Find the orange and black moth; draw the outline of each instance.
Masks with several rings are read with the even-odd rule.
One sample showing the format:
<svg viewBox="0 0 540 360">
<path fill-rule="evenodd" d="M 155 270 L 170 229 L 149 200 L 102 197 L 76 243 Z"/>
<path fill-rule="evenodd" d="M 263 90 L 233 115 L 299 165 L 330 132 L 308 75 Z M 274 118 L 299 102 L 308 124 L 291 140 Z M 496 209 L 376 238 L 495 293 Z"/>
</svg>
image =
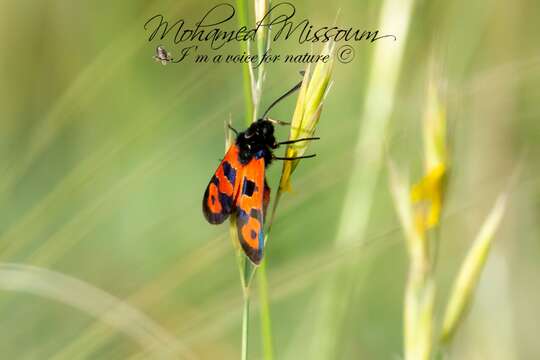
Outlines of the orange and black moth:
<svg viewBox="0 0 540 360">
<path fill-rule="evenodd" d="M 203 213 L 208 222 L 212 224 L 221 224 L 231 215 L 235 217 L 238 239 L 245 254 L 256 266 L 262 261 L 264 246 L 264 221 L 270 198 L 270 190 L 265 178 L 265 169 L 271 164 L 272 160 L 292 160 L 313 157 L 312 155 L 291 158 L 274 156 L 273 151 L 281 145 L 302 141 L 319 139 L 314 137 L 281 142 L 277 142 L 274 136 L 274 124 L 289 124 L 284 122 L 271 119 L 266 116 L 273 106 L 299 88 L 301 83 L 294 87 L 271 104 L 261 118 L 252 123 L 244 132 L 238 132 L 232 128 L 236 135 L 236 140 L 229 148 L 209 183 L 204 194 L 202 205 Z"/>
</svg>

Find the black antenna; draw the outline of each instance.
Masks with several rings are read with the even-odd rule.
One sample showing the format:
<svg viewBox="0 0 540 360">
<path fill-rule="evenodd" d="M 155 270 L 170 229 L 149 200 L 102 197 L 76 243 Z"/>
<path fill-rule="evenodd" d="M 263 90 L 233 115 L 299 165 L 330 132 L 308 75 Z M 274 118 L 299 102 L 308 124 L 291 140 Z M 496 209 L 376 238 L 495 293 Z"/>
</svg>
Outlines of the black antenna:
<svg viewBox="0 0 540 360">
<path fill-rule="evenodd" d="M 312 158 L 316 156 L 316 154 L 310 154 L 312 155 L 308 155 L 293 157 L 280 157 L 274 156 L 273 159 L 278 160 L 294 160 L 301 159 Z"/>
<path fill-rule="evenodd" d="M 268 113 L 274 106 L 287 97 L 295 92 L 301 87 L 302 83 L 302 81 L 300 81 L 300 82 L 272 103 L 263 114 L 261 118 L 264 119 L 265 119 Z"/>
<path fill-rule="evenodd" d="M 319 137 L 310 137 L 306 138 L 302 138 L 293 140 L 284 141 L 276 143 L 276 145 L 280 145 L 291 144 L 303 141 L 318 140 L 321 138 Z"/>
</svg>

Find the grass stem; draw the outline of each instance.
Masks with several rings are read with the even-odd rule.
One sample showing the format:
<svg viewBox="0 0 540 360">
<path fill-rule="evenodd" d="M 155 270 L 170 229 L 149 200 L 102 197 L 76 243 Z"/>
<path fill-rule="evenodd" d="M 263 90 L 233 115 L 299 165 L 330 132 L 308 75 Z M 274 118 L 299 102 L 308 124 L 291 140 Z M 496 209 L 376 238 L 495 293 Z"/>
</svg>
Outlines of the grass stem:
<svg viewBox="0 0 540 360">
<path fill-rule="evenodd" d="M 243 89 L 245 101 L 245 122 L 248 126 L 252 121 L 252 117 L 254 112 L 253 99 L 252 87 L 250 71 L 250 64 L 245 62 L 242 66 L 243 82 Z M 247 0 L 236 0 L 236 4 L 238 25 L 241 27 L 247 27 L 248 18 L 247 15 Z M 240 43 L 241 51 L 246 54 L 248 51 L 247 43 L 243 41 Z"/>
<path fill-rule="evenodd" d="M 249 311 L 250 296 L 249 289 L 252 277 L 255 270 L 243 254 L 238 248 L 238 261 L 243 293 L 242 333 L 241 356 L 242 360 L 248 360 L 248 349 Z M 252 82 L 250 68 L 250 64 L 247 63 L 242 66 L 244 99 L 245 107 L 245 113 L 244 120 L 247 126 L 251 123 L 254 111 Z M 248 20 L 247 13 L 247 0 L 236 0 L 237 18 L 240 27 L 247 27 Z M 248 48 L 246 42 L 240 42 L 241 52 L 248 53 Z M 237 240 L 235 225 L 231 221 L 231 236 Z"/>
<path fill-rule="evenodd" d="M 249 296 L 249 291 L 246 287 L 244 290 L 244 300 L 242 318 L 242 334 L 241 357 L 242 360 L 248 360 L 248 349 L 249 315 L 249 305 L 250 301 Z"/>
<path fill-rule="evenodd" d="M 273 350 L 272 331 L 269 300 L 268 289 L 268 281 L 266 269 L 266 260 L 263 259 L 257 273 L 258 279 L 258 283 L 260 304 L 261 326 L 261 331 L 263 350 L 263 358 L 266 360 L 273 360 Z"/>
<path fill-rule="evenodd" d="M 261 331 L 264 360 L 273 360 L 273 342 L 269 300 L 268 287 L 268 279 L 266 269 L 266 260 L 264 257 L 257 271 L 257 273 L 259 288 L 260 309 L 261 321 Z M 275 213 L 281 197 L 281 191 L 279 188 L 272 208 L 272 212 L 269 220 L 265 237 L 265 247 L 268 241 L 274 218 Z"/>
</svg>

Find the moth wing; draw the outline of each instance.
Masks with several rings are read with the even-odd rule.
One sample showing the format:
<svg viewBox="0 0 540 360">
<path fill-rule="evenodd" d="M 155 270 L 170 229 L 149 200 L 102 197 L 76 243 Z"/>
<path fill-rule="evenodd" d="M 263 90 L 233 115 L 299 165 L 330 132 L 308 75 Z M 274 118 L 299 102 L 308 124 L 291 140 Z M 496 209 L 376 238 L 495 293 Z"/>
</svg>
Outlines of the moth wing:
<svg viewBox="0 0 540 360">
<path fill-rule="evenodd" d="M 203 196 L 202 207 L 203 213 L 207 221 L 212 224 L 222 224 L 234 210 L 241 182 L 243 176 L 244 166 L 240 162 L 238 157 L 239 149 L 235 144 L 230 147 L 209 183 Z"/>
<path fill-rule="evenodd" d="M 254 158 L 245 166 L 242 178 L 236 205 L 236 223 L 239 241 L 246 255 L 254 264 L 258 265 L 262 259 L 264 244 L 264 237 L 263 230 L 265 206 L 265 199 L 266 188 L 268 188 L 268 200 L 269 198 L 269 189 L 265 183 L 265 164 L 263 158 Z"/>
</svg>

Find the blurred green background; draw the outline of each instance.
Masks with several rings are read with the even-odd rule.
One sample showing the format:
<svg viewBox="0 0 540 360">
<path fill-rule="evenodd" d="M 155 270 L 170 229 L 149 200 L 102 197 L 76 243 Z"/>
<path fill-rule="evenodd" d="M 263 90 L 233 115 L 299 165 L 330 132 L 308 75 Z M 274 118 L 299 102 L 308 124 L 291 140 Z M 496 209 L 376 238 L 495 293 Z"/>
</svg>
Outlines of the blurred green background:
<svg viewBox="0 0 540 360">
<path fill-rule="evenodd" d="M 240 64 L 156 64 L 152 58 L 157 41 L 149 43 L 143 23 L 156 13 L 194 23 L 217 1 L 0 1 L 0 353 L 3 359 L 77 359 L 172 358 L 237 359 L 240 355 L 241 286 L 227 226 L 209 226 L 201 215 L 201 197 L 223 153 L 223 121 L 231 116 L 236 127 L 243 128 L 244 104 Z M 447 76 L 449 125 L 453 144 L 450 185 L 444 212 L 437 273 L 438 311 L 442 308 L 459 264 L 499 192 L 507 189 L 512 174 L 521 163 L 521 173 L 510 190 L 509 205 L 470 312 L 451 349 L 451 359 L 539 359 L 540 250 L 539 233 L 540 199 L 539 165 L 540 147 L 540 49 L 538 45 L 539 1 L 414 1 L 407 36 L 399 37 L 404 49 L 386 141 L 393 158 L 416 181 L 421 175 L 422 143 L 421 132 L 430 54 L 435 53 Z M 276 359 L 310 359 L 323 339 L 317 337 L 321 297 L 333 287 L 322 286 L 343 263 L 354 264 L 354 276 L 343 279 L 347 290 L 340 304 L 346 317 L 329 330 L 338 339 L 334 359 L 396 359 L 402 355 L 402 299 L 407 270 L 406 252 L 390 195 L 385 167 L 380 168 L 366 229 L 349 249 L 334 245 L 347 187 L 362 179 L 350 178 L 359 131 L 362 125 L 370 70 L 383 65 L 373 61 L 375 45 L 368 43 L 353 44 L 357 58 L 349 64 L 336 63 L 333 86 L 325 104 L 317 134 L 323 139 L 310 147 L 318 158 L 302 162 L 293 179 L 293 192 L 283 197 L 266 254 Z M 382 1 L 294 1 L 298 16 L 321 26 L 332 24 L 340 8 L 338 24 L 365 29 L 378 27 Z M 269 66 L 263 97 L 263 108 L 298 80 L 299 65 L 278 63 Z M 250 358 L 262 358 L 257 293 L 254 289 L 250 335 Z M 272 46 L 275 53 L 311 51 L 313 45 L 281 40 Z M 275 118 L 286 120 L 291 117 L 295 99 L 288 99 L 272 111 Z M 271 188 L 276 188 L 281 166 L 275 163 L 268 171 Z M 223 53 L 239 52 L 237 42 L 224 46 Z M 287 139 L 287 129 L 278 129 L 279 139 Z M 160 42 L 171 50 L 178 49 L 172 43 Z M 126 302 L 121 307 L 109 295 Z M 160 353 L 170 347 L 175 355 Z"/>
</svg>

